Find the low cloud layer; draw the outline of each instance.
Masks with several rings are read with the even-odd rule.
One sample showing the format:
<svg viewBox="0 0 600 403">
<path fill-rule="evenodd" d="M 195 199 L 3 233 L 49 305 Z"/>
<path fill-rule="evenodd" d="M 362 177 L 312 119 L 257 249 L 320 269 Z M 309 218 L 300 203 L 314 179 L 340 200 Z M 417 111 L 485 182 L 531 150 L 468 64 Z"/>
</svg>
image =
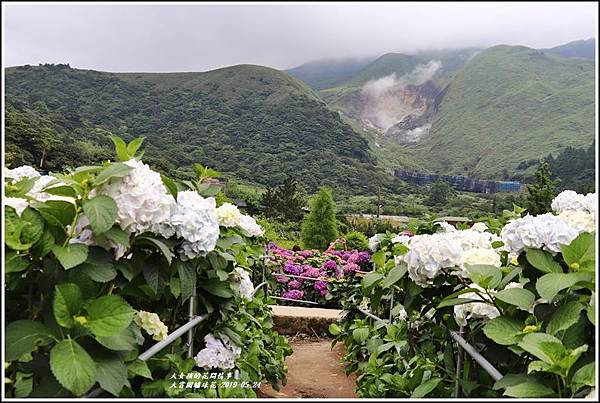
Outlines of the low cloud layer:
<svg viewBox="0 0 600 403">
<path fill-rule="evenodd" d="M 433 60 L 425 64 L 418 65 L 410 72 L 397 78 L 396 73 L 376 79 L 368 81 L 362 88 L 362 92 L 367 95 L 374 97 L 378 97 L 387 91 L 410 85 L 420 85 L 433 78 L 435 74 L 442 66 L 442 62 Z"/>
<path fill-rule="evenodd" d="M 24 3 L 2 3 L 4 22 L 3 49 L 5 66 L 44 63 L 69 63 L 74 67 L 113 71 L 201 71 L 241 63 L 259 64 L 284 69 L 321 58 L 376 56 L 389 52 L 408 53 L 423 50 L 483 47 L 499 44 L 516 44 L 533 47 L 550 47 L 574 40 L 592 38 L 596 32 L 598 7 L 596 3 L 365 3 L 291 4 L 169 4 L 161 3 L 139 4 L 30 4 Z"/>
</svg>

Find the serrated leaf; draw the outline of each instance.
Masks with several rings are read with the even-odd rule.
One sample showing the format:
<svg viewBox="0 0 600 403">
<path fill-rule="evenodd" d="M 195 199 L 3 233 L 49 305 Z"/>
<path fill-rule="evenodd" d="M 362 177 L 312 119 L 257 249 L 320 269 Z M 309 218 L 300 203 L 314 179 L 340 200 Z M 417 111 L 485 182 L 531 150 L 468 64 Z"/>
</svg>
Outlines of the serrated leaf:
<svg viewBox="0 0 600 403">
<path fill-rule="evenodd" d="M 526 253 L 526 258 L 529 263 L 534 267 L 539 270 L 545 273 L 562 273 L 563 271 L 559 263 L 554 260 L 552 256 L 549 252 L 538 249 L 528 249 Z"/>
<path fill-rule="evenodd" d="M 153 379 L 150 371 L 145 361 L 139 360 L 141 359 L 137 359 L 133 361 L 132 361 L 127 364 L 127 368 L 129 372 L 135 375 L 138 375 L 148 379 Z"/>
<path fill-rule="evenodd" d="M 510 289 L 505 289 L 495 294 L 495 298 L 500 300 L 511 305 L 515 305 L 522 309 L 527 311 L 533 307 L 535 300 L 535 295 L 531 292 L 525 289 L 521 288 L 508 288 Z"/>
<path fill-rule="evenodd" d="M 546 328 L 546 332 L 549 334 L 554 335 L 560 331 L 565 330 L 576 324 L 580 318 L 580 314 L 584 307 L 584 305 L 576 301 L 571 301 L 561 306 L 556 312 L 552 314 L 551 318 Z"/>
<path fill-rule="evenodd" d="M 518 344 L 522 349 L 548 364 L 552 364 L 556 361 L 556 357 L 560 352 L 564 353 L 565 349 L 560 340 L 553 336 L 545 333 L 531 333 L 524 336 L 522 340 Z"/>
<path fill-rule="evenodd" d="M 521 339 L 523 325 L 514 319 L 502 316 L 493 319 L 487 322 L 483 329 L 485 335 L 496 343 L 502 345 L 510 345 L 515 344 Z"/>
<path fill-rule="evenodd" d="M 468 273 L 471 280 L 480 286 L 485 289 L 492 289 L 499 285 L 499 284 L 502 279 L 502 273 L 500 269 L 494 266 L 490 265 L 470 265 L 466 264 L 465 268 Z"/>
<path fill-rule="evenodd" d="M 407 267 L 406 263 L 403 263 L 394 267 L 388 274 L 381 284 L 382 288 L 386 289 L 390 287 L 400 280 L 407 272 Z"/>
<path fill-rule="evenodd" d="M 5 333 L 5 352 L 7 361 L 15 361 L 25 354 L 31 353 L 37 350 L 38 347 L 48 345 L 56 339 L 49 329 L 42 323 L 30 320 L 19 320 L 10 323 L 6 326 Z"/>
<path fill-rule="evenodd" d="M 161 178 L 163 183 L 171 195 L 177 200 L 178 189 L 176 184 L 173 180 L 166 176 L 162 174 L 161 173 Z"/>
<path fill-rule="evenodd" d="M 110 136 L 110 140 L 111 139 L 115 146 L 115 152 L 117 157 L 119 161 L 126 161 L 130 159 L 130 156 L 127 151 L 127 146 L 123 139 L 117 136 Z"/>
<path fill-rule="evenodd" d="M 110 197 L 103 195 L 98 195 L 84 202 L 83 203 L 83 210 L 90 223 L 90 225 L 94 234 L 101 234 L 109 230 L 116 221 L 117 217 L 118 209 L 116 202 Z"/>
<path fill-rule="evenodd" d="M 124 386 L 129 386 L 127 368 L 121 359 L 117 358 L 113 358 L 111 359 L 101 359 L 97 361 L 97 374 L 96 378 L 101 388 L 118 397 L 120 392 Z"/>
<path fill-rule="evenodd" d="M 117 332 L 111 336 L 96 336 L 96 340 L 105 347 L 112 350 L 121 351 L 130 351 L 135 349 L 138 344 L 141 344 L 137 338 L 133 330 L 131 324 L 130 326 Z"/>
<path fill-rule="evenodd" d="M 371 272 L 366 274 L 362 280 L 362 284 L 363 288 L 367 289 L 373 286 L 375 283 L 383 278 L 383 274 L 375 272 Z"/>
<path fill-rule="evenodd" d="M 5 254 L 5 273 L 13 273 L 20 272 L 25 270 L 29 267 L 30 261 L 23 256 L 18 254 L 14 251 L 10 251 Z"/>
<path fill-rule="evenodd" d="M 127 153 L 130 157 L 134 157 L 138 150 L 142 144 L 145 138 L 143 137 L 137 137 L 128 144 L 126 149 Z"/>
<path fill-rule="evenodd" d="M 58 324 L 63 327 L 70 328 L 74 325 L 73 316 L 79 314 L 83 299 L 81 291 L 78 285 L 73 283 L 65 283 L 63 284 L 59 284 L 55 286 L 53 304 L 53 308 L 54 316 Z"/>
<path fill-rule="evenodd" d="M 595 272 L 595 238 L 593 234 L 585 232 L 582 232 L 579 236 L 572 241 L 570 245 L 562 245 L 560 246 L 563 258 L 570 268 L 570 270 L 577 271 L 588 271 Z M 574 269 L 576 263 L 578 269 Z"/>
<path fill-rule="evenodd" d="M 353 330 L 352 334 L 353 338 L 356 342 L 361 343 L 367 339 L 369 337 L 370 331 L 368 327 L 360 327 L 358 328 Z"/>
<path fill-rule="evenodd" d="M 425 396 L 435 389 L 442 380 L 441 378 L 432 378 L 424 382 L 414 389 L 413 393 L 411 394 L 411 398 L 421 398 Z"/>
<path fill-rule="evenodd" d="M 107 282 L 115 278 L 117 274 L 113 262 L 112 254 L 102 248 L 91 246 L 88 251 L 88 256 L 85 262 L 80 265 L 76 270 L 80 270 L 84 273 L 91 279 L 96 282 L 103 283 Z"/>
<path fill-rule="evenodd" d="M 65 270 L 67 270 L 79 265 L 84 262 L 87 258 L 88 254 L 88 246 L 83 244 L 69 244 L 66 246 L 54 245 L 52 248 L 52 252 L 61 264 Z"/>
<path fill-rule="evenodd" d="M 570 381 L 574 384 L 580 385 L 595 386 L 595 363 L 591 362 L 583 366 L 576 371 Z"/>
<path fill-rule="evenodd" d="M 217 279 L 210 279 L 205 281 L 200 282 L 199 286 L 206 291 L 214 295 L 224 298 L 229 298 L 233 297 L 233 293 L 230 286 L 230 282 L 222 282 Z"/>
<path fill-rule="evenodd" d="M 184 262 L 177 260 L 175 264 L 180 280 L 181 298 L 182 303 L 188 300 L 191 296 L 195 294 L 196 280 L 196 269 L 193 263 L 188 261 Z"/>
<path fill-rule="evenodd" d="M 114 335 L 123 329 L 129 326 L 133 318 L 135 312 L 127 302 L 119 296 L 115 295 L 106 295 L 90 302 L 87 308 L 88 313 L 86 326 L 95 336 L 110 336 Z"/>
<path fill-rule="evenodd" d="M 328 329 L 330 334 L 334 335 L 335 336 L 339 335 L 341 332 L 341 330 L 337 324 L 333 323 L 331 324 L 330 324 Z"/>
<path fill-rule="evenodd" d="M 523 398 L 546 397 L 551 396 L 555 396 L 555 392 L 550 388 L 540 383 L 528 381 L 513 386 L 507 387 L 503 395 L 512 397 Z"/>
<path fill-rule="evenodd" d="M 592 274 L 588 273 L 549 273 L 539 278 L 536 283 L 536 289 L 541 297 L 551 302 L 558 293 L 562 290 L 573 286 L 580 281 L 590 281 L 592 278 Z"/>
<path fill-rule="evenodd" d="M 94 181 L 94 186 L 99 186 L 103 184 L 113 178 L 118 178 L 126 176 L 133 168 L 123 163 L 112 163 L 98 173 L 97 177 Z"/>
<path fill-rule="evenodd" d="M 90 388 L 96 383 L 97 369 L 96 364 L 87 352 L 76 342 L 70 339 L 66 339 L 55 345 L 50 352 L 50 367 L 53 374 L 60 384 L 77 396 L 81 396 L 90 390 Z"/>
<path fill-rule="evenodd" d="M 123 246 L 128 249 L 129 245 L 129 240 L 130 234 L 115 226 L 114 226 L 108 230 L 100 235 L 94 238 L 100 239 L 104 239 L 109 240 L 115 243 Z"/>
</svg>

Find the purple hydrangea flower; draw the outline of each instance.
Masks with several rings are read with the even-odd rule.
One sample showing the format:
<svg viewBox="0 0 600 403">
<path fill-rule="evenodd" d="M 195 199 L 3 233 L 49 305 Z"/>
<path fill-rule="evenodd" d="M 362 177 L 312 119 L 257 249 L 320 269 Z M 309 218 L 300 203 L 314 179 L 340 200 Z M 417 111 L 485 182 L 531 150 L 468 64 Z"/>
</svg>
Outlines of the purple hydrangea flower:
<svg viewBox="0 0 600 403">
<path fill-rule="evenodd" d="M 290 290 L 283 293 L 283 298 L 287 298 L 291 299 L 300 300 L 304 298 L 304 292 L 299 290 Z"/>
<path fill-rule="evenodd" d="M 323 269 L 328 270 L 335 270 L 337 267 L 337 263 L 333 260 L 327 260 L 322 266 Z"/>
<path fill-rule="evenodd" d="M 301 275 L 303 271 L 302 267 L 293 263 L 294 262 L 287 261 L 289 262 L 286 262 L 283 268 L 284 272 L 289 274 L 296 275 Z"/>
<path fill-rule="evenodd" d="M 314 289 L 319 292 L 321 296 L 326 296 L 328 293 L 328 283 L 325 281 L 316 281 L 314 285 Z"/>
<path fill-rule="evenodd" d="M 284 284 L 288 282 L 289 278 L 285 276 L 281 275 L 275 274 L 275 279 L 277 283 L 282 283 Z"/>
<path fill-rule="evenodd" d="M 370 261 L 370 256 L 369 252 L 365 251 L 358 253 L 358 259 L 357 263 L 360 264 L 368 264 Z"/>
<path fill-rule="evenodd" d="M 298 289 L 300 288 L 302 284 L 300 281 L 296 280 L 292 280 L 288 282 L 288 287 L 291 289 Z"/>
<path fill-rule="evenodd" d="M 352 253 L 350 252 L 343 252 L 341 256 L 341 257 L 344 261 L 348 261 L 348 260 L 352 255 Z"/>
<path fill-rule="evenodd" d="M 347 264 L 343 266 L 343 270 L 344 274 L 348 274 L 354 272 L 355 272 L 360 269 L 358 265 L 355 263 L 347 263 Z"/>
<path fill-rule="evenodd" d="M 303 276 L 314 278 L 317 278 L 321 276 L 321 272 L 317 269 L 309 266 L 310 267 L 306 267 L 304 271 Z"/>
<path fill-rule="evenodd" d="M 313 251 L 309 250 L 304 250 L 297 253 L 305 258 L 307 258 L 313 256 Z"/>
</svg>

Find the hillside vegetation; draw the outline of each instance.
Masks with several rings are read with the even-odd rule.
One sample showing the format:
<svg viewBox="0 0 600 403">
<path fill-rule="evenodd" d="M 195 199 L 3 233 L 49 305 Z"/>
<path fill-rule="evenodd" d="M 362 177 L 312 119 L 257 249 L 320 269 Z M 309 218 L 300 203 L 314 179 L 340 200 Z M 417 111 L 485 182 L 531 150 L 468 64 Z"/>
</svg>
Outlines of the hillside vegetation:
<svg viewBox="0 0 600 403">
<path fill-rule="evenodd" d="M 265 185 L 279 184 L 288 174 L 294 175 L 312 190 L 322 185 L 353 192 L 374 192 L 379 181 L 385 189 L 398 191 L 402 187 L 399 182 L 379 168 L 369 149 L 368 142 L 342 121 L 338 113 L 332 111 L 303 83 L 279 71 L 259 66 L 243 65 L 201 73 L 135 73 L 119 74 L 73 69 L 65 65 L 32 66 L 6 69 L 6 99 L 8 111 L 6 125 L 7 163 L 17 164 L 27 163 L 49 169 L 57 169 L 65 165 L 86 164 L 107 158 L 112 145 L 109 139 L 110 132 L 129 140 L 138 136 L 146 136 L 146 160 L 151 161 L 162 170 L 185 174 L 193 163 L 200 163 L 241 179 Z"/>
<path fill-rule="evenodd" d="M 568 59 L 524 47 L 498 46 L 483 51 L 471 60 L 450 82 L 428 136 L 412 149 L 415 154 L 421 156 L 429 168 L 437 172 L 474 175 L 491 178 L 500 176 L 505 170 L 512 174 L 520 162 L 558 152 L 567 146 L 586 147 L 594 140 L 594 61 L 576 58 Z"/>
</svg>

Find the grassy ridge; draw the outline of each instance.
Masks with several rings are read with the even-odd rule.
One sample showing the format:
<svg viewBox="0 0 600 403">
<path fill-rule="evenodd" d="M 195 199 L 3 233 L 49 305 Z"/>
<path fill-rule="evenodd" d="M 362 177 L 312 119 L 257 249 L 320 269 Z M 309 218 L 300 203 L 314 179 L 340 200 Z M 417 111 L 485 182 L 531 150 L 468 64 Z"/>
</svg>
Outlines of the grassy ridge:
<svg viewBox="0 0 600 403">
<path fill-rule="evenodd" d="M 566 146 L 587 147 L 594 139 L 594 65 L 592 61 L 583 59 L 567 59 L 524 47 L 498 46 L 484 51 L 471 60 L 450 83 L 429 135 L 418 145 L 413 148 L 414 153 L 422 158 L 432 170 L 445 173 L 468 174 L 486 177 L 499 177 L 505 169 L 510 173 L 514 172 L 519 162 L 557 152 Z"/>
</svg>

